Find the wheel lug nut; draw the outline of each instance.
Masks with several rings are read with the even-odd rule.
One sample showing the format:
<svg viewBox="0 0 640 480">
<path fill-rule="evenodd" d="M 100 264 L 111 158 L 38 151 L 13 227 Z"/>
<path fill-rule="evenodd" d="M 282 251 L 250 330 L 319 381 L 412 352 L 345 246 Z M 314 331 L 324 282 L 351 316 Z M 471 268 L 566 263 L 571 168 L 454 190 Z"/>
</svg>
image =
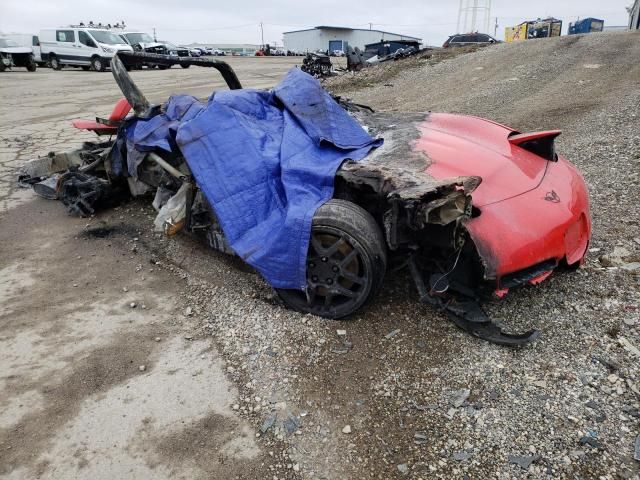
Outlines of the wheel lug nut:
<svg viewBox="0 0 640 480">
<path fill-rule="evenodd" d="M 332 285 L 333 283 L 333 279 L 329 278 L 327 278 L 326 281 L 327 284 Z"/>
<path fill-rule="evenodd" d="M 309 268 L 315 268 L 315 263 L 313 262 L 309 262 Z"/>
<path fill-rule="evenodd" d="M 338 266 L 333 265 L 335 266 L 332 267 L 332 271 L 337 273 L 339 270 Z"/>
<path fill-rule="evenodd" d="M 313 282 L 317 282 L 318 281 L 318 277 L 314 275 L 315 276 L 311 276 L 313 277 L 311 278 Z"/>
<path fill-rule="evenodd" d="M 323 257 L 322 256 L 321 261 L 326 263 L 328 260 L 328 258 L 327 257 Z"/>
</svg>

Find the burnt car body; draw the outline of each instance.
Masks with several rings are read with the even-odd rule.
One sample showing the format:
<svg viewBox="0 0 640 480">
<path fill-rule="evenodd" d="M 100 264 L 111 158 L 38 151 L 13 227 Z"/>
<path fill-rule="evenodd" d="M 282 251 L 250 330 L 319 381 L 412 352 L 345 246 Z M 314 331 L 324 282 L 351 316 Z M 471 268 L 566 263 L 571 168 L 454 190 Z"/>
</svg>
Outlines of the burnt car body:
<svg viewBox="0 0 640 480">
<path fill-rule="evenodd" d="M 488 296 L 503 296 L 513 287 L 538 284 L 560 266 L 580 266 L 587 251 L 591 229 L 587 189 L 579 172 L 563 157 L 555 153 L 554 142 L 560 131 L 522 133 L 483 118 L 435 113 L 377 113 L 365 107 L 334 97 L 370 133 L 384 136 L 384 143 L 358 162 L 346 160 L 336 172 L 333 199 L 318 209 L 314 217 L 307 262 L 307 287 L 301 290 L 277 290 L 284 302 L 293 309 L 330 318 L 347 317 L 371 300 L 378 292 L 388 266 L 407 267 L 414 281 L 421 301 L 444 310 L 457 325 L 473 335 L 498 344 L 521 345 L 535 340 L 539 334 L 536 330 L 517 335 L 507 334 L 490 321 L 480 305 Z M 50 198 L 60 198 L 74 213 L 87 214 L 128 189 L 110 180 L 110 158 L 117 146 L 112 141 L 86 145 L 78 151 L 33 161 L 21 180 L 35 185 Z M 182 221 L 165 224 L 165 232 L 184 228 L 202 237 L 212 248 L 232 254 L 213 209 L 192 178 L 184 158 L 151 151 L 142 165 L 139 180 L 147 186 L 177 191 L 188 185 L 187 213 Z M 119 59 L 114 57 L 112 71 L 127 100 L 120 101 L 110 118 L 75 125 L 102 134 L 116 134 L 131 105 L 138 119 L 155 115 L 160 108 L 150 105 L 131 79 Z M 226 63 L 214 60 L 190 59 L 189 63 L 218 69 L 231 89 L 242 88 L 234 72 Z M 144 61 L 177 62 L 163 57 Z M 46 177 L 56 173 L 55 182 Z"/>
</svg>

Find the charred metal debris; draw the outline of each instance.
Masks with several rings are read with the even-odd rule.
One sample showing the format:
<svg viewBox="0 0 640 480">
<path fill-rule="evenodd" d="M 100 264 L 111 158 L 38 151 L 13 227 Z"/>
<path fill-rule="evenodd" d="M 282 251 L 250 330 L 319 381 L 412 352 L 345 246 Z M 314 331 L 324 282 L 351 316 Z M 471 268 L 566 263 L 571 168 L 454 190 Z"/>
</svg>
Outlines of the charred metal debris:
<svg viewBox="0 0 640 480">
<path fill-rule="evenodd" d="M 300 67 L 302 71 L 318 78 L 331 76 L 336 74 L 334 70 L 329 56 L 321 53 L 308 53 L 303 59 L 302 67 Z"/>
<path fill-rule="evenodd" d="M 430 48 L 420 49 L 418 44 L 413 44 L 407 45 L 403 48 L 390 49 L 389 45 L 381 41 L 380 44 L 371 44 L 364 52 L 357 47 L 353 48 L 349 47 L 345 53 L 347 64 L 346 71 L 358 71 L 378 64 L 405 58 L 430 50 Z M 343 68 L 336 68 L 331 61 L 331 57 L 327 54 L 317 52 L 313 53 L 309 53 L 304 57 L 302 65 L 300 66 L 301 70 L 318 78 L 334 76 L 346 70 Z"/>
<path fill-rule="evenodd" d="M 429 114 L 381 114 L 338 97 L 333 97 L 367 129 L 375 135 L 384 132 L 385 144 L 360 162 L 346 161 L 336 174 L 334 198 L 347 200 L 367 210 L 376 221 L 385 239 L 391 265 L 408 269 L 415 284 L 421 301 L 445 312 L 458 327 L 479 338 L 498 344 L 516 346 L 530 343 L 540 335 L 535 331 L 519 335 L 506 334 L 487 317 L 480 304 L 488 292 L 483 291 L 483 266 L 465 228 L 465 223 L 473 214 L 471 194 L 481 181 L 476 177 L 462 177 L 441 181 L 424 174 L 428 159 L 411 149 L 411 143 L 419 133 L 416 125 Z M 25 164 L 18 179 L 20 185 L 33 188 L 43 198 L 62 200 L 71 214 L 84 216 L 139 196 L 153 197 L 153 206 L 158 212 L 154 225 L 156 230 L 171 235 L 183 230 L 198 236 L 213 249 L 233 255 L 213 209 L 194 180 L 183 156 L 162 151 L 149 152 L 138 166 L 135 175 L 130 175 L 127 166 L 127 151 L 124 130 L 129 118 L 120 122 L 116 133 L 106 141 L 86 142 L 79 149 L 66 153 L 48 155 Z M 149 117 L 157 114 L 163 107 L 151 105 L 129 76 L 117 54 L 111 64 L 114 77 L 137 117 Z M 191 64 L 214 68 L 221 72 L 230 90 L 242 87 L 230 66 L 221 61 L 192 59 Z M 125 53 L 126 60 L 147 61 L 148 53 Z M 153 55 L 153 61 L 171 62 L 178 61 Z"/>
</svg>

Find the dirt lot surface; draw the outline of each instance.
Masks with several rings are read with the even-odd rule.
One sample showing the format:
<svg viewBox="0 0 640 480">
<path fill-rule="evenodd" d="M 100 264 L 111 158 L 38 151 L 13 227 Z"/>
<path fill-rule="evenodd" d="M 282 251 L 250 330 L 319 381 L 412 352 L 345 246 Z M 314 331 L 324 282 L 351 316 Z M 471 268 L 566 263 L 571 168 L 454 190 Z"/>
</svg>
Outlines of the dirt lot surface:
<svg viewBox="0 0 640 480">
<path fill-rule="evenodd" d="M 2 77 L 0 143 L 0 475 L 10 478 L 307 478 L 311 479 L 386 478 L 639 478 L 639 462 L 633 458 L 640 416 L 640 287 L 636 262 L 640 262 L 640 211 L 637 206 L 640 175 L 640 34 L 603 34 L 496 46 L 444 60 L 411 61 L 406 67 L 385 66 L 327 82 L 327 86 L 381 110 L 438 110 L 485 116 L 522 130 L 563 128 L 558 147 L 584 172 L 591 193 L 594 234 L 587 264 L 576 272 L 554 275 L 538 287 L 516 291 L 487 309 L 510 330 L 541 329 L 544 335 L 536 344 L 517 351 L 484 343 L 461 332 L 435 311 L 418 305 L 411 281 L 403 272 L 388 274 L 382 294 L 370 307 L 347 322 L 332 322 L 287 311 L 259 276 L 236 259 L 209 250 L 185 235 L 168 239 L 152 232 L 153 208 L 141 200 L 87 219 L 70 218 L 61 204 L 42 200 L 14 186 L 13 169 L 31 156 L 71 147 L 88 137 L 70 130 L 68 119 L 104 115 L 120 95 L 109 74 L 39 71 L 34 74 L 16 71 Z M 220 85 L 214 72 L 193 69 L 134 73 L 135 80 L 154 101 L 185 90 L 203 97 Z M 245 86 L 266 87 L 274 84 L 293 62 L 283 59 L 231 59 Z"/>
</svg>

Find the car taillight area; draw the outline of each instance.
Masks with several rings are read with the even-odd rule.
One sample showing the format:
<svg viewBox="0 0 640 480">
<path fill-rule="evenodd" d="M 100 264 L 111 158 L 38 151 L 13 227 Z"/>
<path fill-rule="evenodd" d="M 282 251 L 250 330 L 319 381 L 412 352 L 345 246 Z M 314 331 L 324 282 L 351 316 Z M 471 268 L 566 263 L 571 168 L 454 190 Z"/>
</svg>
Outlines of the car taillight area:
<svg viewBox="0 0 640 480">
<path fill-rule="evenodd" d="M 560 155 L 557 162 L 550 162 L 544 179 L 538 188 L 519 196 L 480 208 L 480 215 L 470 220 L 466 226 L 485 268 L 485 279 L 495 281 L 500 285 L 504 277 L 553 259 L 557 264 L 563 261 L 570 265 L 581 262 L 586 252 L 591 232 L 587 189 L 583 179 L 574 167 Z"/>
</svg>

